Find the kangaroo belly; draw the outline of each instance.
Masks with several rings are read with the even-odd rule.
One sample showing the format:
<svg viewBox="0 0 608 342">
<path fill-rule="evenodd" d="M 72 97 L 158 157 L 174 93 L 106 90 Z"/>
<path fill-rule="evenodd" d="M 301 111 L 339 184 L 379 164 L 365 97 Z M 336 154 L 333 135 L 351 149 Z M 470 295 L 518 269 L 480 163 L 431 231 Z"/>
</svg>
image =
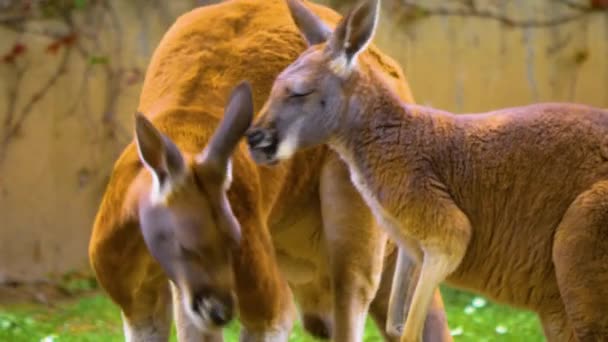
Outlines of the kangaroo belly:
<svg viewBox="0 0 608 342">
<path fill-rule="evenodd" d="M 285 217 L 280 223 L 281 227 L 271 228 L 273 242 L 279 267 L 290 283 L 297 284 L 302 284 L 312 281 L 320 272 L 326 272 L 327 254 L 324 240 L 323 239 L 323 228 L 321 216 L 319 210 L 299 207 L 289 211 L 291 214 Z"/>
<path fill-rule="evenodd" d="M 517 227 L 497 227 L 500 229 L 475 229 L 465 256 L 461 264 L 447 280 L 449 285 L 480 293 L 497 302 L 534 310 L 539 307 L 557 299 L 559 295 L 552 261 L 553 227 Z"/>
</svg>

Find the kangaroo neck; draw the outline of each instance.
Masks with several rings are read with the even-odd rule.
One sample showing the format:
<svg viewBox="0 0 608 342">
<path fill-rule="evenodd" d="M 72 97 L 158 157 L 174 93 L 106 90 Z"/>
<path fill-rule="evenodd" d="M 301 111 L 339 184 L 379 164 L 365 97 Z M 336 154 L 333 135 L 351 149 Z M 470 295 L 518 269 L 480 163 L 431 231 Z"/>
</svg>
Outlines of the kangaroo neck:
<svg viewBox="0 0 608 342">
<path fill-rule="evenodd" d="M 386 155 L 389 151 L 412 144 L 414 139 L 424 133 L 417 131 L 423 128 L 424 122 L 431 119 L 418 107 L 408 107 L 377 76 L 371 71 L 357 75 L 353 80 L 341 114 L 341 121 L 334 138 L 330 140 L 328 145 L 342 155 L 349 162 L 356 162 L 354 156 L 360 163 L 367 164 L 363 159 L 368 158 L 378 158 Z"/>
<path fill-rule="evenodd" d="M 395 93 L 379 79 L 371 78 L 354 86 L 347 112 L 343 112 L 343 119 L 335 137 L 327 144 L 335 150 L 349 166 L 352 181 L 362 193 L 373 193 L 383 207 L 403 202 L 397 198 L 426 182 L 438 183 L 439 178 L 435 171 L 442 166 L 441 158 L 435 158 L 440 154 L 445 153 L 441 147 L 449 141 L 454 129 L 453 116 L 447 113 L 420 106 L 403 103 Z"/>
</svg>

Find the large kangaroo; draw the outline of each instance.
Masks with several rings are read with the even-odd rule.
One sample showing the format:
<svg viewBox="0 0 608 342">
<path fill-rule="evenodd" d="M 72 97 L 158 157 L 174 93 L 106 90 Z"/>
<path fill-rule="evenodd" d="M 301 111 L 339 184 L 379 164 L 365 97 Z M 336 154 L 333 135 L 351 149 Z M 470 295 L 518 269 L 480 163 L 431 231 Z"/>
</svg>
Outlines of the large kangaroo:
<svg viewBox="0 0 608 342">
<path fill-rule="evenodd" d="M 325 38 L 311 46 L 278 76 L 256 125 L 248 134 L 252 154 L 259 163 L 267 163 L 287 158 L 298 150 L 326 143 L 348 163 L 352 180 L 386 230 L 408 250 L 421 267 L 401 341 L 419 341 L 425 316 L 434 291 L 441 281 L 491 297 L 497 301 L 535 311 L 540 317 L 548 341 L 608 341 L 608 110 L 573 104 L 540 104 L 473 115 L 458 115 L 405 103 L 387 85 L 370 63 L 372 56 L 365 50 L 373 36 L 378 16 L 379 0 L 359 2 L 332 32 L 318 22 L 311 26 L 301 26 L 303 34 Z"/>
<path fill-rule="evenodd" d="M 127 341 L 166 341 L 170 330 L 172 293 L 179 340 L 222 340 L 221 328 L 238 312 L 243 326 L 242 339 L 246 341 L 286 341 L 294 318 L 293 291 L 306 329 L 315 335 L 341 341 L 361 341 L 368 307 L 383 332 L 385 324 L 395 256 L 383 233 L 375 228 L 372 214 L 350 182 L 346 167 L 333 152 L 323 147 L 313 149 L 273 168 L 259 167 L 251 161 L 245 144 L 238 144 L 255 107 L 260 108 L 276 75 L 302 52 L 305 46 L 283 1 L 256 1 L 238 0 L 198 9 L 179 18 L 160 43 L 148 68 L 138 109 L 145 114 L 135 116 L 135 142 L 128 145 L 116 163 L 96 219 L 90 245 L 90 259 L 100 284 L 122 311 Z M 404 101 L 413 101 L 400 68 L 391 60 L 374 49 L 374 67 L 391 82 Z M 426 329 L 428 340 L 450 341 L 442 300 L 438 295 Z M 292 6 L 296 20 L 305 21 L 313 16 L 311 9 L 333 23 L 338 21 L 338 15 L 323 6 Z M 241 79 L 249 79 L 256 92 L 254 100 L 246 83 L 236 87 L 228 103 L 222 123 L 218 126 L 229 91 Z M 382 274 L 382 261 L 386 254 L 385 268 Z"/>
</svg>

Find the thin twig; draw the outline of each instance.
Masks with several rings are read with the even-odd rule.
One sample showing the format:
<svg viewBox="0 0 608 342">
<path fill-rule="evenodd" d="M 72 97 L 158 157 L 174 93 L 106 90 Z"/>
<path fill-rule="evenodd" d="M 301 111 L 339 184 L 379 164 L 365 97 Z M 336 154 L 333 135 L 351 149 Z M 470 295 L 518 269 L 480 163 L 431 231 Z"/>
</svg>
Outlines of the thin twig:
<svg viewBox="0 0 608 342">
<path fill-rule="evenodd" d="M 20 35 L 26 34 L 41 36 L 54 42 L 51 52 L 62 51 L 63 55 L 56 70 L 38 89 L 28 95 L 19 93 L 24 91 L 21 79 L 30 69 L 24 68 L 18 69 L 17 79 L 9 87 L 9 101 L 7 101 L 7 115 L 4 119 L 0 139 L 0 166 L 5 159 L 6 152 L 24 124 L 36 110 L 36 106 L 56 85 L 58 80 L 66 71 L 70 56 L 83 60 L 85 64 L 78 97 L 69 107 L 66 116 L 75 113 L 81 104 L 87 105 L 89 97 L 98 95 L 92 91 L 90 73 L 97 68 L 101 68 L 106 74 L 105 84 L 106 90 L 101 119 L 106 131 L 112 136 L 120 135 L 123 128 L 115 120 L 116 108 L 120 97 L 124 89 L 123 81 L 125 70 L 122 58 L 124 45 L 123 23 L 111 0 L 96 0 L 88 2 L 84 8 L 77 8 L 71 5 L 56 6 L 52 18 L 43 18 L 37 4 L 26 12 L 0 12 L 0 30 L 5 29 Z M 40 27 L 47 27 L 43 25 L 30 25 L 43 19 L 47 21 L 50 19 L 61 25 L 52 31 Z M 63 40 L 69 34 L 76 38 L 68 42 Z M 160 9 L 162 15 L 167 15 L 169 7 Z M 102 32 L 110 33 L 109 39 L 102 39 Z M 78 20 L 81 14 L 85 20 Z"/>
<path fill-rule="evenodd" d="M 84 97 L 88 90 L 88 86 L 90 74 L 92 69 L 93 65 L 89 63 L 87 63 L 84 71 L 82 79 L 78 88 L 78 92 L 75 97 L 75 100 L 71 107 L 66 111 L 65 116 L 67 117 L 72 115 L 77 111 L 78 105 L 82 102 Z"/>
<path fill-rule="evenodd" d="M 8 98 L 6 114 L 4 122 L 4 129 L 6 132 L 11 125 L 12 125 L 14 116 L 16 111 L 16 105 L 19 98 L 19 94 L 18 90 L 20 87 L 26 67 L 21 67 L 17 65 L 14 65 L 15 71 L 15 75 L 14 84 L 9 88 L 7 92 Z"/>
<path fill-rule="evenodd" d="M 545 20 L 528 19 L 524 20 L 514 18 L 485 9 L 480 9 L 475 7 L 459 8 L 436 7 L 434 8 L 422 6 L 417 2 L 413 0 L 401 0 L 401 3 L 408 9 L 413 11 L 417 17 L 442 16 L 467 17 L 474 17 L 484 19 L 489 19 L 497 21 L 502 24 L 509 27 L 528 28 L 535 28 L 556 26 L 579 20 L 591 13 L 597 13 L 601 11 L 594 8 L 581 6 L 576 8 L 576 12 L 568 15 L 564 15 Z M 572 3 L 568 2 L 570 7 L 575 5 Z"/>
<path fill-rule="evenodd" d="M 65 49 L 61 60 L 55 71 L 40 88 L 40 89 L 33 94 L 25 105 L 16 119 L 6 127 L 0 146 L 0 164 L 4 161 L 6 150 L 11 141 L 19 132 L 23 124 L 32 112 L 35 105 L 42 100 L 49 91 L 56 83 L 61 76 L 65 73 L 71 50 L 72 49 Z"/>
<path fill-rule="evenodd" d="M 589 6 L 583 5 L 580 3 L 574 2 L 570 0 L 554 0 L 564 5 L 565 6 L 575 10 L 584 11 L 588 11 L 592 9 Z"/>
</svg>

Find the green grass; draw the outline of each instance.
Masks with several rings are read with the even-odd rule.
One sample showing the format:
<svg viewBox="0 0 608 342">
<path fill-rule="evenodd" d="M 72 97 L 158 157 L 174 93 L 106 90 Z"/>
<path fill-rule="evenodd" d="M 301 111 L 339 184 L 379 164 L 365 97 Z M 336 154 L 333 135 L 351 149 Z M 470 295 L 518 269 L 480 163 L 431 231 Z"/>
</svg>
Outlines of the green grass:
<svg viewBox="0 0 608 342">
<path fill-rule="evenodd" d="M 75 300 L 61 302 L 52 307 L 35 305 L 23 305 L 0 308 L 0 341 L 42 341 L 46 342 L 91 341 L 123 341 L 119 311 L 104 295 L 98 293 L 83 296 Z M 489 303 L 482 298 L 448 288 L 443 288 L 444 299 L 446 303 L 449 323 L 456 342 L 465 341 L 544 341 L 537 318 L 531 313 Z M 373 324 L 368 320 L 365 338 L 365 342 L 381 341 L 378 332 Z M 303 342 L 316 341 L 305 334 L 300 326 L 296 326 L 290 341 Z M 235 322 L 225 333 L 226 341 L 238 341 L 238 327 Z"/>
<path fill-rule="evenodd" d="M 442 287 L 442 293 L 445 302 L 449 325 L 455 342 L 464 341 L 484 342 L 489 341 L 515 341 L 520 342 L 545 341 L 537 316 L 531 312 L 518 310 L 505 306 L 494 304 L 481 297 L 446 287 Z"/>
</svg>

